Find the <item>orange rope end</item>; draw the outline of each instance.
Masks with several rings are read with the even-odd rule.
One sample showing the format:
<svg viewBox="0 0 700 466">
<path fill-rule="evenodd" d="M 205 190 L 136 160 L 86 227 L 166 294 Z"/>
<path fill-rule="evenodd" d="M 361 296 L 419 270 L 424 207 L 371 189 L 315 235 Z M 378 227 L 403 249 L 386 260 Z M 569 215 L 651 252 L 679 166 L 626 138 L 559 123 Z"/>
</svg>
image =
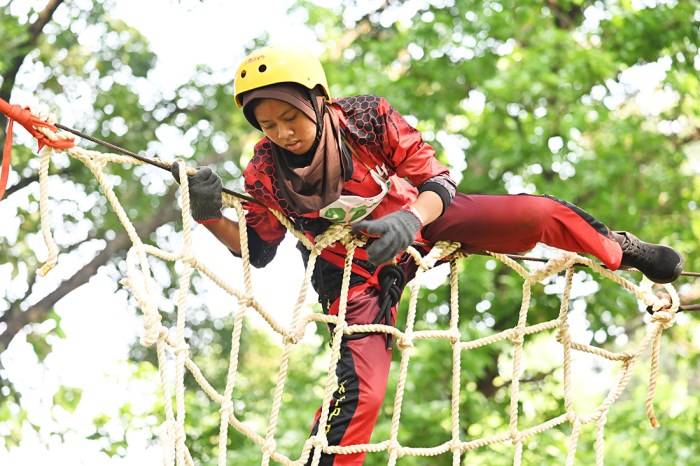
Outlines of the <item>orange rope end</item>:
<svg viewBox="0 0 700 466">
<path fill-rule="evenodd" d="M 38 151 L 45 145 L 58 149 L 68 149 L 74 146 L 74 138 L 51 140 L 35 128 L 38 127 L 45 127 L 55 132 L 59 131 L 55 126 L 40 119 L 31 113 L 28 107 L 21 107 L 18 105 L 12 105 L 0 98 L 0 110 L 7 116 L 9 120 L 6 139 L 4 146 L 0 171 L 0 201 L 4 196 L 9 175 L 13 130 L 13 123 L 16 121 L 26 129 L 38 142 Z"/>
</svg>

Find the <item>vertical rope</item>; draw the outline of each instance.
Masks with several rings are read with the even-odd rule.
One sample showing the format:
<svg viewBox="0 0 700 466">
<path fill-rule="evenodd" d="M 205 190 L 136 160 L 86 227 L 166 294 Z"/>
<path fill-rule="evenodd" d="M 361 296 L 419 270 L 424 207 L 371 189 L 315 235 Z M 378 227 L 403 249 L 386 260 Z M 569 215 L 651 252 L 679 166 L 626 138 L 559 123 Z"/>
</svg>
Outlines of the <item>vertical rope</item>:
<svg viewBox="0 0 700 466">
<path fill-rule="evenodd" d="M 268 466 L 272 452 L 275 450 L 275 442 L 274 438 L 282 402 L 282 398 L 286 381 L 288 377 L 289 363 L 291 352 L 297 340 L 289 335 L 283 342 L 284 347 L 275 390 L 274 392 L 271 413 L 263 453 L 262 466 Z M 301 311 L 307 296 L 308 287 L 319 252 L 314 251 L 310 255 L 302 287 L 292 314 L 291 328 L 296 328 L 299 322 Z"/>
<path fill-rule="evenodd" d="M 232 333 L 232 342 L 229 357 L 229 364 L 224 392 L 221 403 L 218 445 L 218 466 L 227 466 L 227 448 L 229 420 L 234 416 L 234 407 L 232 396 L 236 381 L 238 370 L 241 336 L 246 310 L 250 306 L 252 294 L 252 284 L 249 255 L 248 239 L 245 216 L 241 203 L 234 199 L 233 204 L 236 210 L 239 226 L 242 261 L 245 290 L 244 298 L 238 300 L 239 306 L 234 318 Z M 181 165 L 180 172 L 184 171 Z"/>
<path fill-rule="evenodd" d="M 452 466 L 459 466 L 461 461 L 461 452 L 459 448 L 460 440 L 460 410 L 461 376 L 461 351 L 459 347 L 461 336 L 459 330 L 459 287 L 457 263 L 456 259 L 452 258 L 449 263 L 450 267 L 450 325 L 451 337 L 450 341 L 452 348 L 452 377 L 451 404 Z"/>
<path fill-rule="evenodd" d="M 58 248 L 51 233 L 49 209 L 48 184 L 48 173 L 50 162 L 50 157 L 53 151 L 47 146 L 42 149 L 41 153 L 39 177 L 40 183 L 40 209 L 41 229 L 44 241 L 47 247 L 48 252 L 48 256 L 44 265 L 39 269 L 38 274 L 43 277 L 54 267 L 57 262 L 58 256 Z"/>
<path fill-rule="evenodd" d="M 596 460 L 596 466 L 604 466 L 605 446 L 604 436 L 605 432 L 604 433 L 605 426 L 607 422 L 607 418 L 606 413 L 603 413 L 596 422 L 595 456 Z"/>
<path fill-rule="evenodd" d="M 192 219 L 190 215 L 189 183 L 187 174 L 183 163 L 180 163 L 180 177 L 183 229 L 183 246 L 182 250 L 183 262 L 183 270 L 179 278 L 179 284 L 175 341 L 175 349 L 176 362 L 175 375 L 176 423 L 175 442 L 177 462 L 178 466 L 186 465 L 185 424 L 186 411 L 184 378 L 185 374 L 185 363 L 189 354 L 189 348 L 185 339 L 187 304 L 187 298 L 193 270 L 192 263 L 194 256 L 192 240 Z"/>
<path fill-rule="evenodd" d="M 523 370 L 522 365 L 524 340 L 526 320 L 530 302 L 530 283 L 526 280 L 523 286 L 523 298 L 515 331 L 510 339 L 513 346 L 513 363 L 510 395 L 509 424 L 509 430 L 512 442 L 516 447 L 516 456 L 514 462 L 514 466 L 521 465 L 522 452 L 524 440 L 518 429 L 518 420 L 519 398 L 520 380 Z"/>
</svg>

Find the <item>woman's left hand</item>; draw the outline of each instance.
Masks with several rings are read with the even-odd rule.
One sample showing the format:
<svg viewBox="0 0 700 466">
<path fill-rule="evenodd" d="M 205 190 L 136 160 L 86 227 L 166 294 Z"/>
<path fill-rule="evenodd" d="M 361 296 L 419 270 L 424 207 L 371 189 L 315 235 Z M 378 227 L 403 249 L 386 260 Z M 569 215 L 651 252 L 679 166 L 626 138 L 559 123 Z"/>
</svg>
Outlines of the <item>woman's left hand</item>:
<svg viewBox="0 0 700 466">
<path fill-rule="evenodd" d="M 368 258 L 373 264 L 378 265 L 391 261 L 399 252 L 403 251 L 414 242 L 416 234 L 423 228 L 421 222 L 412 212 L 405 210 L 399 210 L 378 219 L 369 219 L 360 221 L 353 225 L 352 232 L 377 238 L 367 247 Z"/>
</svg>

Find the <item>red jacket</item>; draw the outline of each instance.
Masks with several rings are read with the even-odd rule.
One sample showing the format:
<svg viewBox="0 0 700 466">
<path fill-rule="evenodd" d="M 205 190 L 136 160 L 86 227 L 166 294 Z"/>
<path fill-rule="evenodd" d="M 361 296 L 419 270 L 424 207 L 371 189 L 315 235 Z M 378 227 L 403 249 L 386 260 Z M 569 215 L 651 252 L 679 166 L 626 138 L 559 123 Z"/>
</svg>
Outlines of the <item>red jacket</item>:
<svg viewBox="0 0 700 466">
<path fill-rule="evenodd" d="M 413 203 L 418 195 L 416 187 L 434 176 L 448 173 L 449 169 L 437 161 L 434 149 L 423 141 L 421 134 L 406 121 L 384 98 L 368 95 L 335 99 L 332 107 L 338 112 L 341 125 L 346 131 L 346 135 L 359 160 L 353 159 L 353 173 L 351 179 L 345 182 L 342 193 L 368 197 L 378 194 L 380 189 L 367 172 L 378 164 L 385 164 L 391 176 L 391 187 L 388 194 L 371 214 L 369 218 L 379 218 Z M 276 209 L 295 222 L 301 217 L 318 217 L 318 212 L 301 215 L 291 210 L 277 185 L 276 171 L 272 159 L 272 142 L 265 136 L 255 146 L 253 158 L 244 171 L 245 188 L 248 193 L 271 209 Z M 246 219 L 249 227 L 253 228 L 260 238 L 272 246 L 279 245 L 287 230 L 265 207 L 252 203 L 246 203 Z"/>
</svg>

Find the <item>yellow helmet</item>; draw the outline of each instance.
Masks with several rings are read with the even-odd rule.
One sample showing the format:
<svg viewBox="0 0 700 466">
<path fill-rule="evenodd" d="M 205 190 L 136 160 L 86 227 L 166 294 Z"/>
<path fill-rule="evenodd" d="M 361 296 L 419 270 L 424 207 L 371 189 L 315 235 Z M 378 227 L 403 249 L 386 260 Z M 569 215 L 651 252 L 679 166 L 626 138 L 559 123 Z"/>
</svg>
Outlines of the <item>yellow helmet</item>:
<svg viewBox="0 0 700 466">
<path fill-rule="evenodd" d="M 238 108 L 242 108 L 242 102 L 240 96 L 245 92 L 273 84 L 288 82 L 297 83 L 313 90 L 317 85 L 321 86 L 326 98 L 330 102 L 330 97 L 326 76 L 320 61 L 307 50 L 301 47 L 285 45 L 274 45 L 265 47 L 253 52 L 244 59 L 237 71 L 234 82 L 234 97 Z"/>
</svg>

